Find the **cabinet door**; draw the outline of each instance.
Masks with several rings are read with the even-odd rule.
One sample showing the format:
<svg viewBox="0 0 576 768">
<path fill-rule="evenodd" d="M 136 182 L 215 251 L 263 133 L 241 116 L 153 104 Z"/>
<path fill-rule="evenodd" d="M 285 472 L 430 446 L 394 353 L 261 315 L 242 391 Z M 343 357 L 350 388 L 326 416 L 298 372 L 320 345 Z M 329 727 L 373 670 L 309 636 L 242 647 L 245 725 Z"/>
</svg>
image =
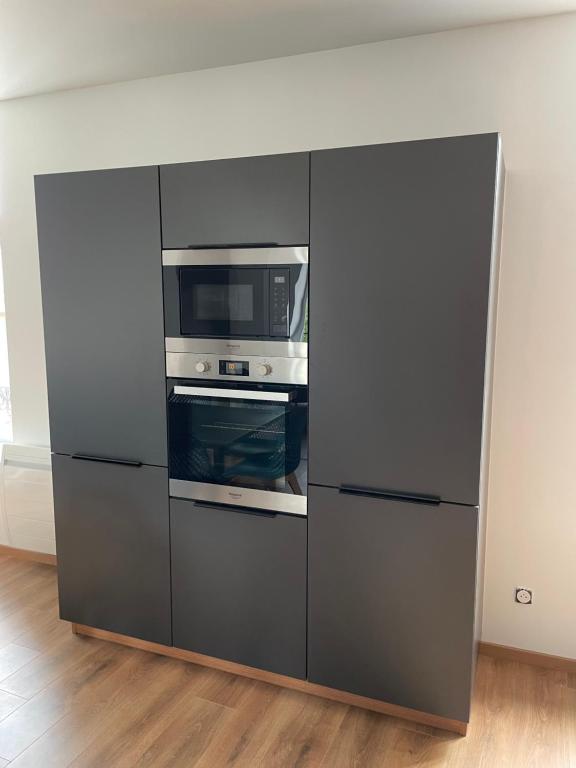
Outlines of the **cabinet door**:
<svg viewBox="0 0 576 768">
<path fill-rule="evenodd" d="M 166 249 L 209 246 L 268 244 L 290 245 L 307 244 L 309 239 L 309 153 L 299 153 L 169 165 L 160 167 L 163 245 Z"/>
<path fill-rule="evenodd" d="M 170 576 L 168 478 L 166 468 L 144 466 L 138 467 L 74 459 L 67 456 L 53 455 L 53 474 L 58 565 L 60 612 L 63 619 L 167 645 L 171 644 Z"/>
<path fill-rule="evenodd" d="M 311 161 L 310 386 L 310 482 L 335 487 L 347 485 L 436 496 L 451 502 L 478 504 L 486 332 L 498 144 L 496 134 L 312 152 Z"/>
<path fill-rule="evenodd" d="M 154 167 L 36 176 L 36 198 L 43 304 L 52 451 L 64 454 L 77 453 L 132 460 L 154 465 L 167 466 L 165 398 L 164 383 L 165 378 L 158 169 Z"/>
<path fill-rule="evenodd" d="M 253 514 L 211 505 L 171 499 L 173 626 L 174 646 L 299 678 L 306 677 L 306 519 L 282 515 Z"/>
<path fill-rule="evenodd" d="M 474 593 L 477 538 L 477 508 L 452 505 L 415 504 L 342 494 L 334 489 L 311 487 L 309 491 L 309 579 L 308 672 L 310 681 L 461 721 L 468 721 L 473 662 Z"/>
</svg>

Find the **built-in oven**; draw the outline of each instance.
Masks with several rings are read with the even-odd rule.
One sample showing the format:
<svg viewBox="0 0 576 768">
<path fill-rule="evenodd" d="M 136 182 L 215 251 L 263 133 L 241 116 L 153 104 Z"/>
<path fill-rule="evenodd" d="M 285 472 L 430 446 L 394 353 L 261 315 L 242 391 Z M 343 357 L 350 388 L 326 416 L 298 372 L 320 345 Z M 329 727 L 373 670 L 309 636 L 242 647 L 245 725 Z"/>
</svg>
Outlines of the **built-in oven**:
<svg viewBox="0 0 576 768">
<path fill-rule="evenodd" d="M 195 339 L 238 339 L 277 342 L 306 343 L 307 337 L 308 247 L 263 247 L 259 248 L 229 248 L 170 250 L 163 250 L 163 274 L 166 344 L 167 351 L 189 351 L 190 345 L 186 343 Z"/>
<path fill-rule="evenodd" d="M 306 504 L 308 464 L 307 446 L 308 402 L 306 383 L 264 384 L 246 380 L 250 376 L 251 360 L 220 359 L 217 370 L 221 371 L 219 378 L 210 380 L 171 378 L 167 380 L 169 427 L 169 471 L 171 496 L 253 509 L 304 515 L 308 512 Z"/>
</svg>

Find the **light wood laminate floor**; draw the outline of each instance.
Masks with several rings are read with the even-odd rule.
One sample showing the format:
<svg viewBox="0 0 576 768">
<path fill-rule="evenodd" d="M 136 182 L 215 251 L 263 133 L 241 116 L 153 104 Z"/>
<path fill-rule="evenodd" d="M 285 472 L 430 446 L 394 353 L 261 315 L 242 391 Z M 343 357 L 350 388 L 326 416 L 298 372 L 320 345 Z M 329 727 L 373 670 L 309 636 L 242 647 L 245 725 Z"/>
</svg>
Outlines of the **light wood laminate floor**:
<svg viewBox="0 0 576 768">
<path fill-rule="evenodd" d="M 158 768 L 259 768 L 405 768 L 418 766 L 424 768 L 576 768 L 576 675 L 480 657 L 471 726 L 465 738 L 213 670 L 96 640 L 72 635 L 69 625 L 57 619 L 56 569 L 0 555 L 0 768 L 131 768 L 135 766 Z"/>
</svg>

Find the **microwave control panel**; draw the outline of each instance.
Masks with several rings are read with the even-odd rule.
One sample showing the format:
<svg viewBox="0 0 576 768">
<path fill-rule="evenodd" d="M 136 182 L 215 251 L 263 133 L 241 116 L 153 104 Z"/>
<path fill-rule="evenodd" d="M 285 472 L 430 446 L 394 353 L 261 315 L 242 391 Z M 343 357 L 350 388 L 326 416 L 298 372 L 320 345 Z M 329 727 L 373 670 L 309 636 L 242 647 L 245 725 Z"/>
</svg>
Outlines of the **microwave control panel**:
<svg viewBox="0 0 576 768">
<path fill-rule="evenodd" d="M 270 336 L 275 337 L 289 337 L 289 314 L 290 292 L 290 270 L 285 268 L 273 268 L 269 270 L 270 276 Z"/>
</svg>

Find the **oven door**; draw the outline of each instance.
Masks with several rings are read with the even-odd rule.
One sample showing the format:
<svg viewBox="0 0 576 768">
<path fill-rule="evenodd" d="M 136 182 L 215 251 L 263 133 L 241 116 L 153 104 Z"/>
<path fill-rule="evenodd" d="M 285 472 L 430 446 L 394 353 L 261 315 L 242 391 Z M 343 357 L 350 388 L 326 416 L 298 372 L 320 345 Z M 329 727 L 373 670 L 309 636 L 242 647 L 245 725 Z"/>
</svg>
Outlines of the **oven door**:
<svg viewBox="0 0 576 768">
<path fill-rule="evenodd" d="M 225 385 L 221 382 L 203 383 L 187 380 L 168 380 L 170 496 L 293 514 L 306 514 L 307 472 L 307 388 L 302 386 Z"/>
</svg>

